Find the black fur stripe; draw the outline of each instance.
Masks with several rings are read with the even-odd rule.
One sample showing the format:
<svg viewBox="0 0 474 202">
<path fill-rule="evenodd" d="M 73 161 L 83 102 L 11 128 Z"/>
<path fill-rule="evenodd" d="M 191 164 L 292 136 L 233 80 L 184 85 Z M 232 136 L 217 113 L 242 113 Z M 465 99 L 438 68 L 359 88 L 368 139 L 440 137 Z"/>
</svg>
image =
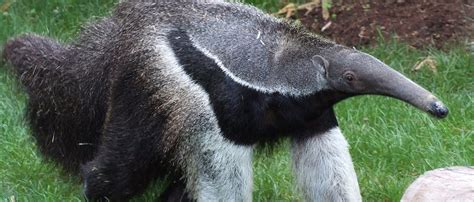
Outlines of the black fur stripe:
<svg viewBox="0 0 474 202">
<path fill-rule="evenodd" d="M 168 38 L 170 44 L 178 60 L 188 75 L 197 83 L 202 86 L 209 95 L 211 103 L 224 136 L 238 144 L 253 144 L 260 141 L 265 141 L 272 140 L 290 133 L 295 134 L 313 134 L 316 132 L 322 132 L 332 128 L 338 124 L 332 111 L 331 106 L 330 99 L 325 100 L 329 94 L 324 92 L 316 94 L 303 99 L 288 97 L 277 93 L 271 94 L 266 94 L 243 86 L 234 81 L 223 72 L 218 66 L 213 59 L 209 58 L 193 46 L 189 37 L 184 31 L 176 30 L 169 33 Z M 321 107 L 313 102 L 320 97 L 319 103 L 324 103 L 329 106 Z"/>
</svg>

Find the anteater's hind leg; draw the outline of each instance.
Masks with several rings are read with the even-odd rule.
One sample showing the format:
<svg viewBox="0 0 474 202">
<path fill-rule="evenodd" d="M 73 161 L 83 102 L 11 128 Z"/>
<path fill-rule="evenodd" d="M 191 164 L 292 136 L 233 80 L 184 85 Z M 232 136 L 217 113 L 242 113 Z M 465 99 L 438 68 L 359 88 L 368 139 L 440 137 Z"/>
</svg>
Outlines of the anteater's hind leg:
<svg viewBox="0 0 474 202">
<path fill-rule="evenodd" d="M 94 201 L 98 200 L 125 201 L 131 197 L 144 191 L 153 179 L 163 175 L 163 169 L 167 167 L 163 158 L 163 147 L 161 138 L 163 119 L 160 115 L 154 113 L 153 103 L 148 101 L 153 94 L 147 91 L 144 83 L 139 80 L 135 72 L 129 72 L 122 77 L 118 78 L 112 91 L 107 114 L 107 120 L 104 125 L 102 141 L 95 158 L 84 166 L 81 169 L 84 182 L 85 192 L 87 198 Z"/>
<path fill-rule="evenodd" d="M 90 78 L 84 69 L 90 68 L 79 61 L 84 61 L 78 56 L 81 52 L 73 50 L 51 39 L 34 35 L 26 35 L 8 41 L 5 46 L 4 56 L 13 66 L 28 95 L 28 116 L 32 131 L 41 152 L 47 156 L 59 162 L 68 170 L 77 171 L 80 164 L 92 159 L 96 147 L 100 136 L 100 130 L 103 120 L 103 109 L 99 106 L 98 95 L 102 93 L 100 89 L 102 85 L 92 83 L 98 78 Z M 98 85 L 98 89 L 83 85 Z M 82 89 L 93 90 L 88 92 Z M 92 80 L 85 82 L 86 78 Z"/>
<path fill-rule="evenodd" d="M 103 142 L 99 149 L 96 157 L 91 161 L 82 167 L 82 176 L 84 183 L 84 190 L 86 198 L 91 201 L 127 201 L 132 197 L 143 192 L 154 179 L 165 176 L 164 173 L 169 174 L 170 170 L 165 169 L 171 165 L 163 160 L 163 155 L 161 149 L 159 133 L 159 128 L 141 125 L 137 122 L 131 120 L 139 120 L 126 113 L 119 115 L 114 113 L 106 128 Z M 191 201 L 190 196 L 185 189 L 185 183 L 183 178 L 172 182 L 164 193 L 160 196 L 159 201 L 168 202 L 186 202 Z"/>
<path fill-rule="evenodd" d="M 152 146 L 148 140 L 138 140 L 131 138 L 126 134 L 130 131 L 117 132 L 112 139 L 107 140 L 101 147 L 98 152 L 98 156 L 93 160 L 82 167 L 82 176 L 84 183 L 85 194 L 88 200 L 95 201 L 126 201 L 132 197 L 144 191 L 152 181 L 158 177 L 162 171 L 161 165 L 157 155 L 150 150 Z M 130 136 L 135 136 L 139 134 L 130 134 Z"/>
<path fill-rule="evenodd" d="M 187 192 L 185 188 L 185 184 L 184 180 L 182 180 L 176 179 L 178 180 L 173 181 L 169 184 L 167 188 L 162 194 L 158 200 L 158 201 L 167 202 L 191 202 L 190 196 Z"/>
</svg>

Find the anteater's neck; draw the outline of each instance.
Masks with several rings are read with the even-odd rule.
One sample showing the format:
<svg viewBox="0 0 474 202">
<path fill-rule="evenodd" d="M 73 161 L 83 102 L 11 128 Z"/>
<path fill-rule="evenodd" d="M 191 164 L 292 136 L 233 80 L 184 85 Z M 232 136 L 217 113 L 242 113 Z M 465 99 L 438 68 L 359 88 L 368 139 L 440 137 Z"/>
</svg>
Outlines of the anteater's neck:
<svg viewBox="0 0 474 202">
<path fill-rule="evenodd" d="M 185 32 L 176 31 L 170 33 L 168 39 L 171 47 L 180 64 L 189 76 L 207 92 L 216 116 L 224 136 L 233 141 L 239 144 L 253 144 L 262 141 L 270 140 L 287 135 L 296 135 L 305 133 L 312 130 L 327 130 L 338 124 L 334 117 L 329 120 L 318 120 L 321 116 L 332 112 L 332 105 L 338 101 L 344 99 L 344 95 L 341 95 L 334 92 L 324 91 L 302 97 L 297 97 L 285 95 L 278 93 L 268 93 L 259 91 L 242 85 L 234 80 L 221 70 L 213 59 L 208 57 L 194 46 L 192 42 Z"/>
</svg>

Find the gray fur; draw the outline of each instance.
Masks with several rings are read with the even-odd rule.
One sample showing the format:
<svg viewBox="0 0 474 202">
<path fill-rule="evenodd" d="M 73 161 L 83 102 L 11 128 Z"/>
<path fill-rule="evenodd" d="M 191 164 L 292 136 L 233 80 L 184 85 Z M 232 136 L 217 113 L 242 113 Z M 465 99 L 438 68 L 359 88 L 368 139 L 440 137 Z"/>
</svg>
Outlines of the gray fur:
<svg viewBox="0 0 474 202">
<path fill-rule="evenodd" d="M 115 183 L 124 186 L 123 191 L 108 190 L 107 184 L 114 180 L 103 175 L 109 168 L 121 163 L 134 169 L 133 155 L 128 159 L 121 159 L 122 150 L 112 149 L 119 144 L 140 148 L 142 142 L 136 141 L 142 134 L 150 152 L 139 157 L 149 160 L 156 155 L 182 174 L 186 190 L 192 199 L 199 201 L 252 201 L 252 155 L 253 145 L 242 143 L 225 135 L 218 116 L 231 110 L 218 113 L 211 103 L 211 94 L 190 75 L 180 63 L 177 55 L 181 52 L 172 49 L 170 32 L 182 31 L 196 49 L 195 54 L 203 53 L 202 60 L 211 59 L 218 67 L 232 83 L 223 83 L 232 86 L 247 87 L 263 96 L 261 109 L 251 109 L 260 112 L 263 121 L 271 122 L 268 131 L 279 132 L 272 124 L 282 123 L 275 121 L 275 109 L 284 105 L 290 108 L 281 120 L 289 117 L 297 120 L 295 125 L 305 127 L 303 131 L 319 131 L 309 137 L 294 139 L 292 146 L 294 165 L 298 183 L 308 201 L 360 201 L 360 192 L 346 142 L 338 128 L 328 129 L 338 124 L 331 109 L 327 118 L 320 115 L 341 99 L 360 94 L 382 94 L 401 98 L 427 111 L 431 110 L 431 103 L 437 109 L 429 112 L 440 117 L 447 115 L 447 109 L 428 92 L 394 71 L 373 57 L 320 38 L 288 23 L 266 14 L 251 6 L 218 0 L 148 1 L 131 0 L 119 3 L 112 16 L 89 25 L 74 44 L 66 46 L 38 37 L 26 37 L 11 41 L 7 46 L 6 56 L 16 66 L 28 89 L 37 90 L 28 93 L 44 106 L 52 102 L 53 110 L 64 110 L 56 116 L 48 116 L 59 124 L 64 117 L 73 119 L 74 111 L 89 117 L 105 114 L 100 138 L 92 137 L 95 142 L 78 142 L 75 146 L 94 146 L 84 152 L 89 156 L 70 163 L 75 168 L 84 163 L 85 187 L 100 197 L 110 194 L 120 199 L 135 194 L 122 179 Z M 37 137 L 38 142 L 46 142 L 42 147 L 48 155 L 56 155 L 56 160 L 67 162 L 60 147 L 67 147 L 55 142 L 55 130 L 71 131 L 75 129 L 58 127 L 43 137 Z M 135 97 L 120 100 L 126 90 L 142 93 L 134 96 L 145 99 L 136 106 L 129 106 Z M 349 70 L 362 76 L 353 82 L 345 82 L 343 75 Z M 125 170 L 127 180 L 134 179 L 141 173 Z M 163 134 L 157 135 L 152 131 L 139 131 L 146 127 L 159 128 Z M 308 120 L 296 116 L 310 109 L 314 114 L 307 115 Z M 397 90 L 404 87 L 422 95 L 414 96 L 407 91 Z M 36 53 L 36 46 L 40 46 L 50 54 Z M 143 122 L 130 126 L 126 125 L 135 118 Z M 37 69 L 42 73 L 49 73 L 43 78 L 30 69 Z M 62 138 L 76 144 L 75 136 Z M 274 108 L 268 107 L 266 100 L 271 100 Z M 126 118 L 117 124 L 114 118 Z M 120 158 L 107 162 L 109 156 Z M 106 189 L 95 192 L 94 186 Z M 47 113 L 40 107 L 38 113 Z M 393 83 L 382 82 L 389 78 Z M 68 157 L 75 157 L 74 153 L 70 152 Z M 240 117 L 231 117 L 237 122 Z M 160 120 L 159 126 L 152 125 Z M 117 88 L 121 84 L 129 86 Z M 233 109 L 240 112 L 246 109 Z M 103 113 L 96 112 L 105 109 Z M 313 124 L 318 127 L 307 126 Z"/>
<path fill-rule="evenodd" d="M 344 202 L 361 201 L 361 197 L 356 174 L 354 169 L 349 151 L 349 146 L 339 128 L 333 128 L 333 129 L 303 141 L 299 140 L 293 140 L 292 145 L 293 168 L 294 168 L 297 183 L 304 196 L 307 201 L 321 201 Z"/>
<path fill-rule="evenodd" d="M 287 23 L 263 13 L 251 6 L 218 2 L 219 3 L 192 3 L 185 5 L 170 2 L 165 4 L 156 4 L 156 11 L 145 21 L 152 21 L 159 20 L 161 25 L 165 27 L 169 26 L 173 29 L 184 29 L 192 38 L 197 45 L 220 60 L 224 71 L 241 83 L 255 89 L 269 93 L 279 92 L 283 94 L 300 95 L 308 95 L 324 88 L 323 81 L 317 68 L 306 68 L 312 64 L 310 58 L 322 50 L 317 49 L 335 45 L 313 37 L 298 28 L 289 27 Z M 135 19 L 129 15 L 129 11 L 124 10 L 116 15 L 126 23 L 136 23 Z M 131 8 L 141 10 L 146 3 L 142 3 L 140 7 L 137 3 Z M 306 38 L 313 38 L 308 44 Z M 301 49 L 309 50 L 302 54 Z M 130 6 L 120 6 L 129 9 Z M 295 60 L 295 54 L 299 59 Z"/>
<path fill-rule="evenodd" d="M 179 137 L 180 139 L 166 145 L 177 145 L 179 152 L 174 159 L 176 163 L 185 173 L 187 184 L 186 188 L 197 201 L 251 201 L 252 181 L 252 169 L 251 165 L 252 147 L 235 145 L 223 138 L 212 109 L 206 92 L 198 85 L 194 83 L 182 69 L 176 60 L 165 39 L 160 36 L 158 30 L 164 30 L 163 28 L 149 27 L 149 35 L 142 38 L 143 45 L 151 46 L 154 55 L 153 60 L 149 62 L 150 72 L 148 79 L 161 89 L 156 95 L 156 99 L 169 101 L 157 108 L 157 113 L 169 113 L 170 119 L 166 125 L 166 132 L 165 137 Z M 167 80 L 166 86 L 160 84 L 162 80 Z M 176 98 L 178 94 L 182 96 Z"/>
</svg>

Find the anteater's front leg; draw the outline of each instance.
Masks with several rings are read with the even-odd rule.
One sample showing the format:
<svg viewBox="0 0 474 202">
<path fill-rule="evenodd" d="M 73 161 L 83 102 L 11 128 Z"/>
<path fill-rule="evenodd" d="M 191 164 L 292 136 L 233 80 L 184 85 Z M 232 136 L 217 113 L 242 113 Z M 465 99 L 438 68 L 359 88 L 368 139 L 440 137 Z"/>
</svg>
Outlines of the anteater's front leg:
<svg viewBox="0 0 474 202">
<path fill-rule="evenodd" d="M 349 147 L 347 142 L 337 125 L 332 111 L 320 119 L 325 122 L 332 120 L 334 126 L 329 129 L 325 128 L 309 136 L 302 138 L 294 138 L 292 142 L 293 165 L 298 185 L 307 201 L 361 201 L 361 197 L 356 175 L 349 151 Z"/>
</svg>

